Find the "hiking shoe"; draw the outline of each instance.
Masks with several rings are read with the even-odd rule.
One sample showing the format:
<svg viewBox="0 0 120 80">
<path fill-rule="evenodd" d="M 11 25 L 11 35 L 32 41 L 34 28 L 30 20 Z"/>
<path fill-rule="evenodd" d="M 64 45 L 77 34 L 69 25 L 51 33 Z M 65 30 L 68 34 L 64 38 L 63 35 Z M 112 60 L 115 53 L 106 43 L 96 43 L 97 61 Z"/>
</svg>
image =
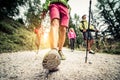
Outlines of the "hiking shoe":
<svg viewBox="0 0 120 80">
<path fill-rule="evenodd" d="M 94 54 L 96 53 L 92 50 L 90 50 L 89 53 Z"/>
<path fill-rule="evenodd" d="M 49 70 L 53 70 L 57 68 L 60 63 L 61 63 L 59 54 L 58 53 L 57 49 L 53 49 L 51 50 L 44 56 L 42 64 L 44 66 L 42 67 Z"/>
<path fill-rule="evenodd" d="M 61 58 L 61 60 L 65 60 L 66 59 L 62 51 L 60 49 L 58 52 Z"/>
</svg>

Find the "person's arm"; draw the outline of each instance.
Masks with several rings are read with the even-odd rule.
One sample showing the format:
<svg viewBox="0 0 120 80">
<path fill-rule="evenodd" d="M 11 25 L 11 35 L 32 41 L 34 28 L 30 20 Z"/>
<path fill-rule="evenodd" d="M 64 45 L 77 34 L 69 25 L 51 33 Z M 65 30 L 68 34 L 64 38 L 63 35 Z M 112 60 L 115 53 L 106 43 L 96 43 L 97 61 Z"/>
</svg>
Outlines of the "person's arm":
<svg viewBox="0 0 120 80">
<path fill-rule="evenodd" d="M 95 31 L 93 32 L 99 31 L 92 25 L 90 25 L 90 31 Z"/>
</svg>

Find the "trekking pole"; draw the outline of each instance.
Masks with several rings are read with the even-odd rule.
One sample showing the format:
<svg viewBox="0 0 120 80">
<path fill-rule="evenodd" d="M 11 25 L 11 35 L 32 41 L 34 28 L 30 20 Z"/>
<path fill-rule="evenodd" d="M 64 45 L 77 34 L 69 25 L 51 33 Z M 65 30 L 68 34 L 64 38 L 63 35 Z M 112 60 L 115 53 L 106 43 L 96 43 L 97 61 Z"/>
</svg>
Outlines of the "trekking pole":
<svg viewBox="0 0 120 80">
<path fill-rule="evenodd" d="M 90 0 L 89 5 L 89 15 L 88 26 L 87 35 L 88 33 L 87 43 L 86 52 L 85 63 L 87 63 L 88 53 L 88 39 L 90 35 L 89 30 L 90 32 L 90 19 L 91 15 L 90 17 L 91 11 L 91 5 L 92 1 Z"/>
</svg>

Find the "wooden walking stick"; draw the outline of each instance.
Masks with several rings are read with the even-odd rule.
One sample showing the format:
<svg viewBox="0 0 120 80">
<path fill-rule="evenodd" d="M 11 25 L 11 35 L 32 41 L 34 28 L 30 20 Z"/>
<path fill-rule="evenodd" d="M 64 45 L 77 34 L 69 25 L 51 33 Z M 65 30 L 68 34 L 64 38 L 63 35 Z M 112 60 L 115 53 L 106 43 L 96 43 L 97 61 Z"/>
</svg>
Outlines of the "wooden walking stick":
<svg viewBox="0 0 120 80">
<path fill-rule="evenodd" d="M 91 14 L 90 16 L 91 12 L 91 5 L 92 1 L 90 0 L 89 5 L 89 15 L 88 26 L 88 30 L 87 31 L 88 35 L 88 39 L 90 35 L 90 33 L 89 35 L 90 29 L 90 20 Z M 88 40 L 87 38 L 87 43 L 86 52 L 85 63 L 87 63 L 88 53 Z"/>
</svg>

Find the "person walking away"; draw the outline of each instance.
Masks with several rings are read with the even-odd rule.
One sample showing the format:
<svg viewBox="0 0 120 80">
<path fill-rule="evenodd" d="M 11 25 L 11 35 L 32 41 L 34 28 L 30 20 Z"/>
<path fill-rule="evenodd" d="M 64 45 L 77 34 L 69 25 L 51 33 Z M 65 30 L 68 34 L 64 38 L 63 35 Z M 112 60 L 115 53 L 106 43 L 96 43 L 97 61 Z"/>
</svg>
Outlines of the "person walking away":
<svg viewBox="0 0 120 80">
<path fill-rule="evenodd" d="M 49 53 L 54 51 L 55 53 L 60 55 L 61 60 L 65 60 L 66 59 L 62 51 L 63 47 L 66 37 L 66 31 L 68 27 L 69 23 L 69 10 L 70 8 L 68 4 L 68 0 L 46 0 L 44 4 L 43 5 L 43 13 L 47 13 L 48 10 L 49 12 L 51 23 L 50 33 L 49 35 L 50 43 L 50 47 L 51 49 Z"/>
<path fill-rule="evenodd" d="M 68 37 L 70 42 L 70 46 L 72 53 L 74 50 L 74 45 L 76 38 L 76 33 L 75 33 L 73 28 L 70 28 L 68 33 Z"/>
<path fill-rule="evenodd" d="M 95 52 L 91 49 L 94 42 L 94 40 L 91 32 L 94 31 L 98 31 L 93 27 L 95 26 L 90 25 L 89 29 L 89 33 L 88 30 L 88 23 L 86 19 L 86 15 L 83 15 L 82 17 L 82 21 L 80 23 L 80 27 L 79 25 L 80 30 L 83 34 L 83 38 L 84 38 L 86 45 L 87 43 L 87 39 L 88 41 L 88 47 L 87 51 L 89 51 L 89 53 L 95 54 Z M 88 37 L 88 35 L 89 35 L 89 36 Z"/>
</svg>

